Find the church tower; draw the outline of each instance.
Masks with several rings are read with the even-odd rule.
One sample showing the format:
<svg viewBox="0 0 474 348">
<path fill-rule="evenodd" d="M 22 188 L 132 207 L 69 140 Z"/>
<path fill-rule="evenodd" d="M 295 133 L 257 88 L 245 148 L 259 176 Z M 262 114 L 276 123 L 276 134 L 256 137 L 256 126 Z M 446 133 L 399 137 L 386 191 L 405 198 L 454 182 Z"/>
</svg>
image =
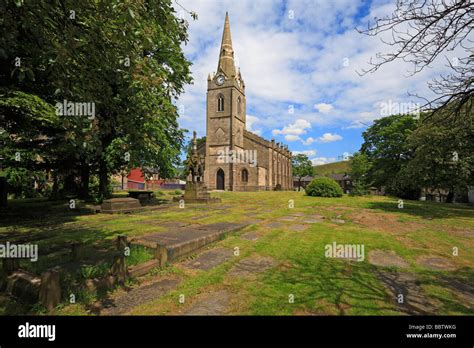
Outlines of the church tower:
<svg viewBox="0 0 474 348">
<path fill-rule="evenodd" d="M 244 149 L 244 133 L 246 121 L 246 110 L 245 85 L 239 70 L 235 69 L 234 52 L 232 45 L 229 17 L 226 12 L 217 71 L 208 77 L 207 100 L 206 158 L 205 169 L 205 181 L 209 189 L 218 189 L 233 190 L 236 174 L 236 165 L 230 163 L 228 153 L 235 150 Z"/>
</svg>

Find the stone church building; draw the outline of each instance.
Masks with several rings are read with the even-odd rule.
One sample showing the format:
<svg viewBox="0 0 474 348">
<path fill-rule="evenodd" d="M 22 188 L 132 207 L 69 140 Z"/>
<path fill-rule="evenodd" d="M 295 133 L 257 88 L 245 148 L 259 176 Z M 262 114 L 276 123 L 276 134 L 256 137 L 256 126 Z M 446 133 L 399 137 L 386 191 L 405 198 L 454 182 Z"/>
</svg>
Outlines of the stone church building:
<svg viewBox="0 0 474 348">
<path fill-rule="evenodd" d="M 226 14 L 217 72 L 208 76 L 206 130 L 206 141 L 199 146 L 198 151 L 205 156 L 205 164 L 204 181 L 208 189 L 240 191 L 272 190 L 277 189 L 288 190 L 293 188 L 291 157 L 291 153 L 286 145 L 266 140 L 261 137 L 246 130 L 246 107 L 245 84 L 240 71 L 236 69 L 234 61 L 234 53 L 232 45 L 229 20 L 228 15 Z"/>
</svg>

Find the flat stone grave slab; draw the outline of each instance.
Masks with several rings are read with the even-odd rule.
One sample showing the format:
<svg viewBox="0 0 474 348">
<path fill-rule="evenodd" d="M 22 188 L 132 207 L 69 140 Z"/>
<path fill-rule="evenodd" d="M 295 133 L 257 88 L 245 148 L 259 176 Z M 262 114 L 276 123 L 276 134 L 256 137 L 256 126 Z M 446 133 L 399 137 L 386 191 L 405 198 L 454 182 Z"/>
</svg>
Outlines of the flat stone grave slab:
<svg viewBox="0 0 474 348">
<path fill-rule="evenodd" d="M 240 278 L 247 277 L 251 277 L 263 272 L 271 268 L 276 264 L 275 260 L 270 257 L 252 256 L 239 261 L 229 272 L 228 275 L 232 277 L 236 277 Z"/>
<path fill-rule="evenodd" d="M 248 240 L 254 241 L 258 239 L 259 238 L 259 234 L 258 236 L 257 232 L 251 231 L 239 236 L 242 238 Z"/>
<path fill-rule="evenodd" d="M 298 232 L 306 230 L 308 227 L 308 225 L 300 224 L 291 224 L 288 229 L 292 231 L 296 231 Z"/>
<path fill-rule="evenodd" d="M 168 229 L 173 229 L 186 227 L 191 225 L 191 223 L 187 222 L 182 222 L 170 221 L 166 221 L 168 222 L 163 222 L 159 224 L 160 227 L 164 227 Z"/>
<path fill-rule="evenodd" d="M 126 197 L 128 198 L 114 198 L 106 200 L 102 203 L 101 208 L 101 213 L 106 213 L 110 214 L 117 213 L 130 213 L 142 209 L 142 207 L 139 200 L 137 199 Z"/>
<path fill-rule="evenodd" d="M 198 300 L 192 304 L 190 308 L 184 311 L 184 315 L 220 315 L 225 314 L 228 310 L 229 303 L 230 299 L 228 292 L 224 290 L 220 290 L 209 294 Z"/>
<path fill-rule="evenodd" d="M 474 238 L 474 230 L 455 230 L 451 232 L 455 234 L 456 235 L 458 235 L 463 237 Z"/>
<path fill-rule="evenodd" d="M 132 310 L 137 306 L 154 300 L 165 295 L 167 293 L 175 288 L 181 282 L 177 279 L 161 279 L 163 280 L 144 286 L 133 289 L 125 294 L 114 299 L 109 299 L 103 302 L 101 314 L 106 315 L 117 315 L 126 313 Z"/>
<path fill-rule="evenodd" d="M 296 220 L 298 218 L 294 216 L 285 216 L 287 217 L 282 217 L 277 220 L 279 221 L 288 222 L 292 222 Z"/>
<path fill-rule="evenodd" d="M 216 248 L 204 252 L 198 256 L 194 259 L 184 262 L 183 266 L 190 269 L 208 270 L 213 268 L 221 264 L 232 257 L 233 257 L 233 250 L 226 248 Z"/>
<path fill-rule="evenodd" d="M 189 219 L 193 220 L 198 220 L 206 218 L 210 216 L 212 216 L 208 214 L 206 215 L 202 215 L 194 216 Z"/>
<path fill-rule="evenodd" d="M 316 223 L 324 221 L 321 219 L 311 217 L 307 218 L 303 219 L 305 220 L 301 220 L 302 223 L 309 224 L 318 224 Z"/>
<path fill-rule="evenodd" d="M 437 271 L 453 271 L 457 269 L 457 267 L 448 259 L 443 257 L 435 256 L 421 256 L 416 259 L 417 264 L 418 264 L 423 267 L 426 268 Z"/>
<path fill-rule="evenodd" d="M 376 250 L 371 250 L 368 255 L 368 259 L 369 263 L 377 266 L 388 267 L 399 267 L 406 268 L 410 265 L 401 257 L 397 255 L 394 251 Z"/>
<path fill-rule="evenodd" d="M 424 292 L 416 278 L 413 274 L 402 272 L 392 272 L 378 271 L 377 276 L 387 291 L 397 310 L 412 315 L 425 315 L 429 314 L 434 315 L 438 309 L 440 305 L 439 301 L 430 297 Z M 403 302 L 399 304 L 398 297 L 399 295 L 403 295 Z"/>
<path fill-rule="evenodd" d="M 233 207 L 230 205 L 212 205 L 214 206 L 210 206 L 206 207 L 206 210 L 223 210 L 228 209 Z"/>
<path fill-rule="evenodd" d="M 160 265 L 164 265 L 164 263 L 173 261 L 183 256 L 188 255 L 204 246 L 220 239 L 224 234 L 236 231 L 241 229 L 249 224 L 241 223 L 219 222 L 218 223 L 203 225 L 193 224 L 180 228 L 169 230 L 165 232 L 148 234 L 132 240 L 132 244 L 138 244 L 159 250 Z"/>
<path fill-rule="evenodd" d="M 338 224 L 343 224 L 347 221 L 340 219 L 336 218 L 338 219 L 331 219 L 331 222 Z"/>
<path fill-rule="evenodd" d="M 457 298 L 461 301 L 463 306 L 465 306 L 470 309 L 474 309 L 474 284 L 466 282 L 465 279 L 461 278 L 445 277 L 441 277 L 444 286 L 452 291 Z"/>
<path fill-rule="evenodd" d="M 285 225 L 279 222 L 271 222 L 267 224 L 264 226 L 271 228 L 280 228 L 284 226 Z"/>
<path fill-rule="evenodd" d="M 250 219 L 245 221 L 247 222 L 245 223 L 251 224 L 249 225 L 253 224 L 257 224 L 262 222 L 263 221 L 265 220 L 261 219 Z"/>
</svg>

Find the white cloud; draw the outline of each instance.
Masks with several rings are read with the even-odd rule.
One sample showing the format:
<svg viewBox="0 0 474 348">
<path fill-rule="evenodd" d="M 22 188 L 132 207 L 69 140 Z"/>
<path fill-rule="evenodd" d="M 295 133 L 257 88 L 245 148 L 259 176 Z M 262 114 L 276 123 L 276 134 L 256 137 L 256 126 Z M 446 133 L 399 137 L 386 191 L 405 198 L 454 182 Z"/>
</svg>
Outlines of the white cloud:
<svg viewBox="0 0 474 348">
<path fill-rule="evenodd" d="M 321 127 L 340 127 L 344 129 L 359 129 L 381 117 L 379 103 L 391 100 L 399 102 L 420 101 L 408 96 L 407 91 L 427 97 L 431 95 L 426 85 L 429 80 L 449 70 L 443 55 L 426 70 L 407 79 L 405 74 L 413 66 L 400 60 L 384 66 L 377 72 L 360 77 L 357 73 L 369 67 L 368 61 L 379 52 L 388 52 L 392 48 L 380 41 L 380 37 L 368 37 L 355 32 L 354 27 L 365 28 L 369 19 L 380 18 L 391 14 L 395 7 L 393 1 L 385 0 L 366 2 L 362 0 L 288 0 L 283 11 L 281 2 L 274 0 L 202 0 L 181 0 L 180 4 L 187 9 L 196 12 L 200 18 L 196 21 L 184 14 L 189 23 L 189 42 L 182 47 L 186 55 L 192 62 L 193 85 L 187 85 L 177 104 L 184 105 L 184 111 L 179 120 L 181 127 L 191 130 L 197 130 L 200 137 L 205 134 L 207 75 L 217 69 L 218 58 L 225 12 L 229 11 L 232 40 L 236 58 L 246 85 L 247 108 L 256 119 L 248 118 L 248 129 L 257 134 L 273 131 L 273 135 L 290 136 L 288 141 L 301 141 L 298 146 L 307 146 L 320 141 L 312 128 L 323 133 L 330 130 Z M 453 52 L 445 52 L 447 57 L 463 57 L 465 53 L 462 47 L 457 47 Z M 294 12 L 294 19 L 290 19 L 287 14 L 290 9 Z M 289 104 L 294 106 L 294 113 L 288 113 Z M 360 19 L 361 8 L 366 14 L 366 18 Z M 383 36 L 388 42 L 391 36 Z"/>
<path fill-rule="evenodd" d="M 304 134 L 306 133 L 308 128 L 311 128 L 311 123 L 304 119 L 297 119 L 294 124 L 290 124 L 284 127 L 280 130 L 275 128 L 272 132 L 273 135 L 285 134 L 294 135 L 299 135 Z"/>
<path fill-rule="evenodd" d="M 311 160 L 312 164 L 315 166 L 329 163 L 336 162 L 337 160 L 336 158 L 330 157 L 332 158 L 322 157 L 317 157 L 312 159 Z"/>
<path fill-rule="evenodd" d="M 259 123 L 259 121 L 260 121 L 258 117 L 251 115 L 246 115 L 246 129 L 251 132 L 257 135 L 261 136 L 262 132 L 262 129 L 258 128 L 254 128 L 255 125 Z"/>
<path fill-rule="evenodd" d="M 317 151 L 315 150 L 306 150 L 304 151 L 293 151 L 294 156 L 295 155 L 299 154 L 303 154 L 309 157 L 312 157 L 316 155 Z"/>
<path fill-rule="evenodd" d="M 291 142 L 301 140 L 301 138 L 297 135 L 292 134 L 289 134 L 285 135 L 285 140 Z"/>
<path fill-rule="evenodd" d="M 302 143 L 307 146 L 311 145 L 315 140 L 313 137 L 309 137 L 305 140 L 302 140 Z"/>
<path fill-rule="evenodd" d="M 318 110 L 318 112 L 326 114 L 330 112 L 333 108 L 334 107 L 330 104 L 323 103 L 319 103 L 314 105 L 314 108 Z"/>
<path fill-rule="evenodd" d="M 337 134 L 328 133 L 324 133 L 324 134 L 316 140 L 319 142 L 324 143 L 328 143 L 338 141 L 343 139 L 343 137 Z"/>
</svg>

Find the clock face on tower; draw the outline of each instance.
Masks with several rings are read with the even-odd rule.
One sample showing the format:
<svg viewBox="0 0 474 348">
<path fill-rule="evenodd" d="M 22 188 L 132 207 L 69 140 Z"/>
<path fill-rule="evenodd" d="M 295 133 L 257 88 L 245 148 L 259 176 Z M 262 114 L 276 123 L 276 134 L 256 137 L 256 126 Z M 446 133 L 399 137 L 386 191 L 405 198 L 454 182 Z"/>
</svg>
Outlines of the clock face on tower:
<svg viewBox="0 0 474 348">
<path fill-rule="evenodd" d="M 216 77 L 216 84 L 220 86 L 221 85 L 224 83 L 225 79 L 224 75 L 220 74 Z"/>
</svg>

